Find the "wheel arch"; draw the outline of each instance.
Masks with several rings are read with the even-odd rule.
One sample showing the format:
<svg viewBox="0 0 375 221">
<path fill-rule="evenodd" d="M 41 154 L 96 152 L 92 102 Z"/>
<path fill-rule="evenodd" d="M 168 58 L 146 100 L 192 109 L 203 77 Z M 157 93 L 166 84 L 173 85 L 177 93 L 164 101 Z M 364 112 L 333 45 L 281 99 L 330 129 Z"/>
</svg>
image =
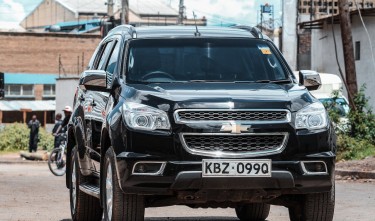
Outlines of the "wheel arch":
<svg viewBox="0 0 375 221">
<path fill-rule="evenodd" d="M 66 171 L 69 173 L 70 173 L 71 169 L 70 167 L 71 163 L 71 156 L 73 149 L 76 145 L 76 142 L 74 130 L 73 126 L 70 126 L 67 131 L 67 148 L 66 146 L 67 154 Z M 66 187 L 69 188 L 70 188 L 70 178 L 71 178 L 70 174 L 68 174 L 66 176 Z"/>
<path fill-rule="evenodd" d="M 104 186 L 102 182 L 104 178 L 102 177 L 104 176 L 102 172 L 103 170 L 104 172 L 104 163 L 105 155 L 107 151 L 111 146 L 111 142 L 108 129 L 105 127 L 102 129 L 100 143 L 101 141 L 100 157 L 101 155 L 100 164 L 100 201 L 102 208 L 104 204 L 103 199 L 104 201 Z"/>
</svg>

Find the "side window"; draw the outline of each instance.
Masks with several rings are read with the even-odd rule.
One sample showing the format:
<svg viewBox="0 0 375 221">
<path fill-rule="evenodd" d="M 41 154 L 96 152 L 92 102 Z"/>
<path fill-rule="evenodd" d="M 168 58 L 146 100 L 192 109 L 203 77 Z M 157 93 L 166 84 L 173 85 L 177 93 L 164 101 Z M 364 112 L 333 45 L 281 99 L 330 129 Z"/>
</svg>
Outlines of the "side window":
<svg viewBox="0 0 375 221">
<path fill-rule="evenodd" d="M 117 41 L 113 44 L 115 44 L 114 48 L 112 52 L 107 66 L 105 70 L 110 73 L 113 74 L 118 61 L 118 57 L 119 53 L 120 43 L 117 42 Z"/>
<path fill-rule="evenodd" d="M 98 70 L 104 70 L 105 68 L 106 63 L 107 59 L 112 47 L 113 43 L 113 41 L 112 41 L 110 42 L 109 42 L 105 45 L 101 56 L 100 59 L 99 63 L 97 67 Z"/>
<path fill-rule="evenodd" d="M 99 55 L 101 47 L 97 47 L 90 60 L 88 64 L 87 69 L 91 70 L 94 69 L 94 66 L 96 62 L 94 61 L 98 60 Z"/>
</svg>

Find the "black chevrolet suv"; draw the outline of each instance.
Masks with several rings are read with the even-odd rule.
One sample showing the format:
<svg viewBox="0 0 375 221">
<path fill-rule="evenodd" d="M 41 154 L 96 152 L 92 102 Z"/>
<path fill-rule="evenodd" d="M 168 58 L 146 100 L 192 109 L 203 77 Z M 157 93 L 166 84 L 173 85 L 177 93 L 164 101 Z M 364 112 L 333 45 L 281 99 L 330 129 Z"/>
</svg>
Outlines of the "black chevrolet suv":
<svg viewBox="0 0 375 221">
<path fill-rule="evenodd" d="M 320 75 L 299 72 L 299 83 L 281 54 L 269 38 L 255 28 L 240 26 L 226 28 L 194 27 L 145 27 L 117 26 L 100 43 L 89 64 L 88 69 L 82 75 L 75 95 L 74 108 L 68 131 L 68 155 L 66 185 L 70 190 L 71 212 L 73 220 L 115 220 L 138 221 L 144 219 L 145 207 L 158 207 L 172 205 L 186 205 L 190 207 L 233 207 L 240 220 L 263 220 L 267 218 L 271 204 L 288 206 L 291 220 L 331 221 L 333 217 L 335 196 L 334 179 L 336 137 L 323 105 L 307 91 L 320 88 Z"/>
</svg>

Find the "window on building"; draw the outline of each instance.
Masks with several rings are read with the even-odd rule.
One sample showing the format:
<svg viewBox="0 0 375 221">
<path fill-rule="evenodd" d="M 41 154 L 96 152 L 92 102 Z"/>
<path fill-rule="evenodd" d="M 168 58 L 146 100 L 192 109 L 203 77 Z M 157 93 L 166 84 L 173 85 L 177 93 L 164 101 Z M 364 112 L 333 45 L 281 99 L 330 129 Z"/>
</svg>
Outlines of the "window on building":
<svg viewBox="0 0 375 221">
<path fill-rule="evenodd" d="M 43 88 L 43 95 L 48 96 L 55 95 L 55 85 L 44 85 Z"/>
<path fill-rule="evenodd" d="M 9 85 L 5 85 L 4 90 L 5 90 L 5 94 L 9 96 L 30 96 L 34 95 L 34 85 L 27 85 L 11 84 L 7 84 Z"/>
<path fill-rule="evenodd" d="M 8 85 L 8 95 L 21 95 L 21 85 Z"/>
<path fill-rule="evenodd" d="M 360 41 L 356 41 L 355 44 L 355 60 L 360 60 Z"/>
<path fill-rule="evenodd" d="M 22 95 L 31 95 L 35 94 L 33 92 L 33 85 L 22 85 Z"/>
</svg>

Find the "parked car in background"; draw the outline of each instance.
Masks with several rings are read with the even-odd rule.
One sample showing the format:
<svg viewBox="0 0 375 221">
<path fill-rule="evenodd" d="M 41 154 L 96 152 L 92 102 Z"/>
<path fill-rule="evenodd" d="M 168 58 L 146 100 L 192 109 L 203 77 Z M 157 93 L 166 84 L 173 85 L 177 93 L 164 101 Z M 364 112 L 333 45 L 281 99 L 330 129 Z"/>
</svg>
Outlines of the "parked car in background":
<svg viewBox="0 0 375 221">
<path fill-rule="evenodd" d="M 319 73 L 321 80 L 321 86 L 318 90 L 311 91 L 311 94 L 322 102 L 326 109 L 334 110 L 338 114 L 339 118 L 339 122 L 334 126 L 341 131 L 345 131 L 349 128 L 348 121 L 348 115 L 350 110 L 349 106 L 349 102 L 347 98 L 343 94 L 343 82 L 339 76 L 334 74 L 326 73 Z M 317 74 L 318 72 L 311 70 L 300 70 L 306 74 L 310 73 Z M 299 72 L 294 72 L 297 79 L 299 78 Z M 333 95 L 335 91 L 338 95 Z"/>
<path fill-rule="evenodd" d="M 66 184 L 70 191 L 72 220 L 101 220 L 103 212 L 105 220 L 143 221 L 145 207 L 157 207 L 175 205 L 186 205 L 193 208 L 204 207 L 232 207 L 241 221 L 267 219 L 271 204 L 288 206 L 291 220 L 332 221 L 335 202 L 335 183 L 334 178 L 336 150 L 336 137 L 328 115 L 322 103 L 308 91 L 320 88 L 320 78 L 318 73 L 299 73 L 299 83 L 282 55 L 268 37 L 263 35 L 257 28 L 238 26 L 230 28 L 216 27 L 145 27 L 119 26 L 110 31 L 99 45 L 90 62 L 88 70 L 83 73 L 74 100 L 74 109 L 68 131 L 67 168 Z"/>
</svg>

